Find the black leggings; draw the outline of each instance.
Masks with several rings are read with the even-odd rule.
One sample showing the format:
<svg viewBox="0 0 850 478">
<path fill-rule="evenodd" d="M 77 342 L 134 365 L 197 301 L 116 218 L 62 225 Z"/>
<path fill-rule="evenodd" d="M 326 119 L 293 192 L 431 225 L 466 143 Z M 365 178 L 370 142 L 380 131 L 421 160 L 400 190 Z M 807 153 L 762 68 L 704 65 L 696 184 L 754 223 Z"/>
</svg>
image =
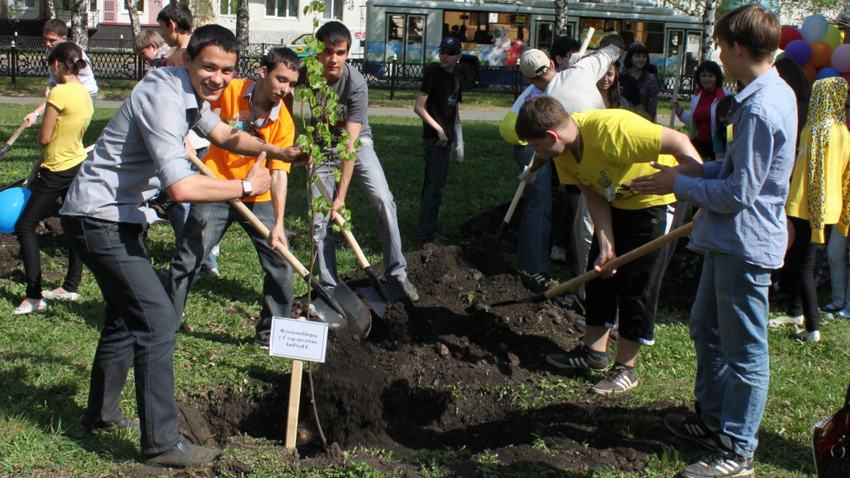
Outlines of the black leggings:
<svg viewBox="0 0 850 478">
<path fill-rule="evenodd" d="M 789 216 L 794 229 L 794 240 L 787 255 L 788 259 L 787 268 L 792 285 L 790 292 L 792 302 L 799 296 L 801 300 L 807 331 L 819 330 L 819 315 L 817 299 L 816 283 L 814 273 L 817 246 L 811 242 L 811 229 L 809 221 Z"/>
<path fill-rule="evenodd" d="M 66 170 L 55 172 L 41 167 L 37 178 L 30 187 L 32 193 L 24 209 L 15 226 L 15 232 L 20 245 L 20 254 L 23 264 L 26 283 L 26 298 L 36 300 L 41 299 L 42 283 L 40 253 L 36 228 L 40 221 L 56 212 L 58 198 L 64 197 L 80 166 L 80 164 Z M 83 263 L 76 253 L 69 249 L 68 256 L 68 268 L 62 288 L 69 292 L 76 292 L 79 286 L 82 273 Z"/>
</svg>

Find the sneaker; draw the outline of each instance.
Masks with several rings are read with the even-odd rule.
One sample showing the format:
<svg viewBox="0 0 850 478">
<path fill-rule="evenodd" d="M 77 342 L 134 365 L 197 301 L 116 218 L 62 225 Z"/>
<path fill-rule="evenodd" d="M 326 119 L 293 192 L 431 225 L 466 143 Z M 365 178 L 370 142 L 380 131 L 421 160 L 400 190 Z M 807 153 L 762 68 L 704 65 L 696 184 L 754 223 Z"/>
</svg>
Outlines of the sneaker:
<svg viewBox="0 0 850 478">
<path fill-rule="evenodd" d="M 819 330 L 809 332 L 804 329 L 796 328 L 794 335 L 795 339 L 802 342 L 810 342 L 815 343 L 820 341 L 821 337 Z"/>
<path fill-rule="evenodd" d="M 106 421 L 99 419 L 91 419 L 84 414 L 80 419 L 80 422 L 85 429 L 90 433 L 115 429 L 122 429 L 139 432 L 140 430 L 139 419 L 131 420 L 122 415 L 117 421 Z"/>
<path fill-rule="evenodd" d="M 43 299 L 50 300 L 55 300 L 73 302 L 78 302 L 80 297 L 78 292 L 69 292 L 64 290 L 63 288 L 61 292 L 55 292 L 60 289 L 56 289 L 54 290 L 44 290 L 41 292 Z"/>
<path fill-rule="evenodd" d="M 209 267 L 203 266 L 202 268 L 202 272 L 206 274 L 215 279 L 217 279 L 221 278 L 221 274 L 219 268 L 217 267 Z"/>
<path fill-rule="evenodd" d="M 670 432 L 679 437 L 689 440 L 710 450 L 717 450 L 721 447 L 717 437 L 717 432 L 712 430 L 700 419 L 698 415 L 690 413 L 686 414 L 674 413 L 666 415 L 663 420 L 665 425 Z"/>
<path fill-rule="evenodd" d="M 564 247 L 556 246 L 552 246 L 550 252 L 550 260 L 554 261 L 558 261 L 565 262 L 566 260 L 566 250 Z"/>
<path fill-rule="evenodd" d="M 845 307 L 835 313 L 834 315 L 839 318 L 850 318 L 850 308 L 846 307 Z"/>
<path fill-rule="evenodd" d="M 171 448 L 161 453 L 144 457 L 144 462 L 149 465 L 168 467 L 183 467 L 212 464 L 222 452 L 212 448 L 194 445 L 182 439 L 178 443 Z"/>
<path fill-rule="evenodd" d="M 682 477 L 687 478 L 745 478 L 754 476 L 754 467 L 752 459 L 748 459 L 727 450 L 722 450 L 697 462 L 690 465 L 681 473 Z"/>
<path fill-rule="evenodd" d="M 835 314 L 844 308 L 845 303 L 841 302 L 834 301 L 820 308 L 821 313 L 831 314 Z"/>
<path fill-rule="evenodd" d="M 13 309 L 13 315 L 24 315 L 34 313 L 46 309 L 48 305 L 45 300 L 41 299 L 36 301 L 30 299 L 26 299 L 22 304 Z"/>
<path fill-rule="evenodd" d="M 523 285 L 533 292 L 541 292 L 547 289 L 549 280 L 545 274 L 539 273 L 532 273 L 524 271 L 520 271 L 520 278 Z"/>
<path fill-rule="evenodd" d="M 555 367 L 560 369 L 573 370 L 586 370 L 603 371 L 607 369 L 609 365 L 608 357 L 606 353 L 597 353 L 590 351 L 585 345 L 581 345 L 564 354 L 550 354 L 546 356 L 546 362 Z"/>
<path fill-rule="evenodd" d="M 636 373 L 634 367 L 630 367 L 620 364 L 615 364 L 613 368 L 597 383 L 592 387 L 592 391 L 598 394 L 614 394 L 623 393 L 636 387 L 640 384 Z"/>
<path fill-rule="evenodd" d="M 774 318 L 768 320 L 768 327 L 772 328 L 776 328 L 785 326 L 790 325 L 803 326 L 804 322 L 804 318 L 803 315 L 792 316 L 787 314 L 785 315 L 781 315 Z"/>
<path fill-rule="evenodd" d="M 406 277 L 397 281 L 407 297 L 412 302 L 418 302 L 420 298 L 418 290 L 414 284 Z"/>
<path fill-rule="evenodd" d="M 263 350 L 269 350 L 270 344 L 270 338 L 271 330 L 256 330 L 254 342 L 257 346 Z"/>
</svg>

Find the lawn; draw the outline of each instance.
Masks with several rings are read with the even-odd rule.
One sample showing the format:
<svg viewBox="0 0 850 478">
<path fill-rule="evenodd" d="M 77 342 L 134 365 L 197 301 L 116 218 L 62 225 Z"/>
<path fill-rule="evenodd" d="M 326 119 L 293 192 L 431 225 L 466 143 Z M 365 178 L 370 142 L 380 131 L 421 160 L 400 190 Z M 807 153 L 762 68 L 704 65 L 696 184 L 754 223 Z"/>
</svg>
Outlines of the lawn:
<svg viewBox="0 0 850 478">
<path fill-rule="evenodd" d="M 0 314 L 3 332 L 0 338 L 0 476 L 110 476 L 137 473 L 138 436 L 123 431 L 88 435 L 77 422 L 86 403 L 89 371 L 105 307 L 92 275 L 86 271 L 81 290 L 83 300 L 76 304 L 53 303 L 45 314 L 15 317 L 10 311 L 24 295 L 20 264 L 12 270 L 0 270 Z M 248 397 L 262 394 L 252 377 L 283 377 L 289 369 L 289 361 L 266 356 L 250 342 L 260 305 L 262 279 L 251 243 L 237 226 L 225 235 L 220 260 L 223 279 L 202 278 L 193 290 L 186 313 L 195 331 L 178 336 L 175 364 L 178 401 L 186 402 L 218 396 L 226 388 Z M 758 475 L 785 478 L 813 475 L 808 444 L 812 423 L 840 407 L 847 386 L 849 324 L 841 319 L 823 326 L 823 342 L 805 346 L 790 339 L 787 330 L 770 332 L 772 379 L 757 458 Z M 496 123 L 465 122 L 466 162 L 451 165 L 441 219 L 446 234 L 455 241 L 462 239 L 460 226 L 472 216 L 509 200 L 516 186 L 516 170 L 509 147 L 498 140 Z M 283 452 L 280 440 L 244 435 L 229 440 L 224 456 L 239 460 L 255 476 L 377 477 L 402 475 L 392 465 L 412 467 L 425 477 L 449 476 L 443 466 L 463 450 L 427 451 L 403 458 L 372 447 L 345 451 L 341 465 L 326 469 L 316 468 Z M 606 404 L 629 410 L 660 403 L 689 404 L 696 362 L 682 311 L 661 311 L 656 346 L 644 348 L 640 369 L 642 385 L 629 395 L 606 400 Z M 422 174 L 420 143 L 421 125 L 418 119 L 372 118 L 375 145 L 396 200 L 404 247 L 409 251 L 419 247 L 415 239 Z M 518 473 L 510 476 L 642 476 L 667 477 L 702 455 L 692 448 L 681 449 L 673 438 L 641 474 L 621 475 L 605 468 L 585 473 Z M 594 400 L 586 394 L 574 395 L 575 380 L 545 371 L 539 373 L 538 391 L 510 390 L 511 395 L 536 406 Z M 304 172 L 296 171 L 291 178 L 286 221 L 296 255 L 305 262 L 308 253 Z M 19 138 L 0 172 L 0 185 L 25 175 L 39 153 L 33 128 Z M 380 252 L 370 213 L 357 187 L 350 198 L 355 233 L 372 261 L 378 260 Z M 155 269 L 166 270 L 173 248 L 173 235 L 169 226 L 157 225 L 150 230 L 149 251 Z M 61 248 L 47 247 L 43 252 L 46 285 L 58 285 L 63 272 Z M 6 105 L 0 113 L 0 139 L 9 136 L 28 107 Z M 498 472 L 498 456 L 482 453 L 472 457 L 474 476 L 509 476 Z M 98 109 L 85 142 L 91 144 L 115 110 Z M 131 376 L 120 405 L 127 416 L 137 416 Z M 346 249 L 339 250 L 342 274 L 354 270 L 353 255 Z M 637 416 L 621 425 L 626 428 L 647 420 L 660 423 L 662 416 Z M 301 281 L 294 281 L 298 293 L 306 291 Z M 285 404 L 281 402 L 280 419 L 285 420 Z"/>
</svg>

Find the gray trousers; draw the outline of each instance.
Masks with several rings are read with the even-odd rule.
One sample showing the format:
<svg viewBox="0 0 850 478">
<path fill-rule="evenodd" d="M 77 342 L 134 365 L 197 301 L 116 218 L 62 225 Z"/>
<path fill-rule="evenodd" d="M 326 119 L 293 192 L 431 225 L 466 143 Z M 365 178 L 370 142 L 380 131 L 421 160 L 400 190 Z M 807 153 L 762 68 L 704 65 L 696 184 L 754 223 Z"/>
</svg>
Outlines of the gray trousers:
<svg viewBox="0 0 850 478">
<path fill-rule="evenodd" d="M 389 189 L 381 164 L 374 150 L 372 141 L 368 138 L 361 138 L 361 146 L 358 150 L 352 180 L 359 184 L 377 218 L 378 234 L 382 249 L 385 276 L 401 280 L 406 278 L 406 260 L 403 254 L 395 204 L 393 196 Z M 320 284 L 331 287 L 336 286 L 338 282 L 334 235 L 328 231 L 329 216 L 316 215 L 313 219 L 313 229 L 318 250 L 317 256 Z M 316 173 L 328 191 L 336 195 L 336 182 L 333 170 L 337 162 L 329 161 L 316 169 Z M 318 188 L 314 185 L 311 192 L 311 199 L 320 196 Z"/>
</svg>

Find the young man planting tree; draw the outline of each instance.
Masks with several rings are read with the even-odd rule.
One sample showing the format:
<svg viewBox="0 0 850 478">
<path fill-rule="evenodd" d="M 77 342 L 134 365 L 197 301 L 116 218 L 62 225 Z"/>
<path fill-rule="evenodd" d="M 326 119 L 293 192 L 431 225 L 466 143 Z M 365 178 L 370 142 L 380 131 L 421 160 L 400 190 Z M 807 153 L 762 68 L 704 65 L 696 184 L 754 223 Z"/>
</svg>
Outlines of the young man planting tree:
<svg viewBox="0 0 850 478">
<path fill-rule="evenodd" d="M 133 426 L 118 408 L 122 391 L 130 366 L 134 367 L 143 459 L 150 464 L 175 467 L 211 463 L 219 453 L 215 450 L 191 445 L 182 438 L 177 426 L 177 409 L 174 393 L 173 357 L 179 317 L 153 269 L 144 247 L 143 232 L 158 217 L 146 203 L 162 188 L 176 201 L 211 202 L 262 194 L 269 189 L 271 180 L 263 158 L 291 161 L 302 161 L 303 154 L 295 147 L 284 148 L 263 142 L 222 122 L 210 109 L 208 102 L 218 100 L 236 71 L 238 44 L 232 32 L 216 24 L 197 29 L 185 52 L 186 67 L 160 68 L 146 75 L 102 132 L 91 155 L 83 163 L 60 210 L 63 228 L 76 252 L 94 274 L 106 302 L 106 316 L 93 363 L 88 404 L 81 420 L 87 429 Z M 220 147 L 248 156 L 261 155 L 244 179 L 222 180 L 193 173 L 182 142 L 191 127 Z"/>
<path fill-rule="evenodd" d="M 274 249 L 275 242 L 287 246 L 284 230 L 284 220 L 289 164 L 281 161 L 270 161 L 272 187 L 270 192 L 244 198 L 244 202 L 272 233 L 267 241 L 252 225 L 225 202 L 211 202 L 192 206 L 174 257 L 165 287 L 179 316 L 183 312 L 189 289 L 201 264 L 234 221 L 238 222 L 252 240 L 265 275 L 263 286 L 263 305 L 256 331 L 257 345 L 268 347 L 272 316 L 287 317 L 290 312 L 292 300 L 291 270 L 289 265 Z M 232 127 L 257 137 L 269 144 L 286 147 L 294 143 L 295 125 L 283 99 L 292 92 L 298 80 L 300 63 L 296 54 L 288 48 L 273 48 L 263 56 L 258 72 L 259 80 L 234 79 L 217 100 L 211 102 L 211 109 L 220 111 L 219 116 Z M 204 158 L 206 165 L 222 179 L 244 179 L 257 160 L 230 152 L 213 144 Z"/>
<path fill-rule="evenodd" d="M 566 353 L 547 355 L 547 362 L 560 369 L 606 371 L 609 367 L 607 349 L 610 330 L 618 326 L 619 338 L 614 366 L 592 389 L 601 394 L 626 392 L 639 384 L 635 369 L 641 345 L 654 345 L 654 330 L 657 299 L 667 258 L 660 249 L 614 271 L 605 267 L 610 260 L 667 233 L 672 216 L 670 204 L 676 200 L 673 195 L 637 194 L 626 187 L 631 180 L 654 170 L 649 164 L 652 160 L 673 166 L 675 159 L 669 154 L 681 154 L 699 158 L 686 135 L 650 122 L 626 110 L 595 110 L 569 115 L 559 101 L 549 96 L 537 96 L 520 108 L 516 126 L 517 135 L 533 147 L 538 158 L 552 158 L 561 182 L 578 186 L 586 200 L 595 228 L 596 243 L 591 248 L 590 257 L 595 259 L 593 266 L 604 277 L 586 284 L 587 328 L 583 344 Z"/>
<path fill-rule="evenodd" d="M 746 85 L 735 97 L 728 117 L 732 130 L 725 160 L 699 164 L 684 157 L 677 168 L 658 166 L 661 172 L 634 180 L 631 187 L 640 192 L 662 194 L 675 192 L 676 196 L 702 208 L 690 239 L 690 247 L 704 254 L 702 274 L 690 318 L 690 333 L 696 347 L 697 369 L 694 391 L 697 405 L 694 414 L 665 416 L 664 423 L 675 434 L 714 450 L 712 455 L 685 468 L 684 477 L 748 477 L 754 474 L 753 455 L 758 443 L 757 435 L 767 398 L 769 379 L 769 364 L 767 327 L 771 271 L 782 266 L 788 240 L 784 207 L 789 191 L 789 179 L 793 168 L 798 120 L 795 95 L 773 66 L 773 56 L 779 45 L 781 28 L 775 15 L 755 3 L 735 9 L 717 22 L 714 32 L 725 74 Z"/>
<path fill-rule="evenodd" d="M 324 44 L 317 57 L 323 68 L 322 76 L 338 95 L 339 111 L 337 124 L 331 128 L 332 134 L 338 139 L 343 130 L 349 133 L 349 143 L 343 146 L 350 152 L 356 152 L 356 161 L 340 161 L 334 158 L 334 152 L 328 148 L 329 161 L 317 168 L 316 172 L 327 190 L 334 194 L 332 207 L 334 211 L 344 207 L 352 179 L 358 182 L 378 220 L 378 234 L 383 253 L 384 273 L 388 278 L 397 281 L 409 299 L 415 302 L 420 298 L 417 289 L 407 276 L 405 258 L 403 254 L 394 198 L 390 191 L 380 162 L 374 150 L 371 130 L 367 119 L 368 97 L 368 85 L 362 74 L 346 62 L 352 42 L 351 33 L 345 25 L 337 21 L 330 21 L 321 26 L 316 33 L 316 39 Z M 330 220 L 328 216 L 316 215 L 313 220 L 318 250 L 317 257 L 321 284 L 332 287 L 338 283 L 334 237 L 328 230 Z M 337 166 L 342 170 L 339 182 L 335 181 L 334 170 Z M 312 197 L 318 197 L 320 193 L 317 187 L 312 188 Z M 355 145 L 359 137 L 360 147 Z"/>
</svg>

